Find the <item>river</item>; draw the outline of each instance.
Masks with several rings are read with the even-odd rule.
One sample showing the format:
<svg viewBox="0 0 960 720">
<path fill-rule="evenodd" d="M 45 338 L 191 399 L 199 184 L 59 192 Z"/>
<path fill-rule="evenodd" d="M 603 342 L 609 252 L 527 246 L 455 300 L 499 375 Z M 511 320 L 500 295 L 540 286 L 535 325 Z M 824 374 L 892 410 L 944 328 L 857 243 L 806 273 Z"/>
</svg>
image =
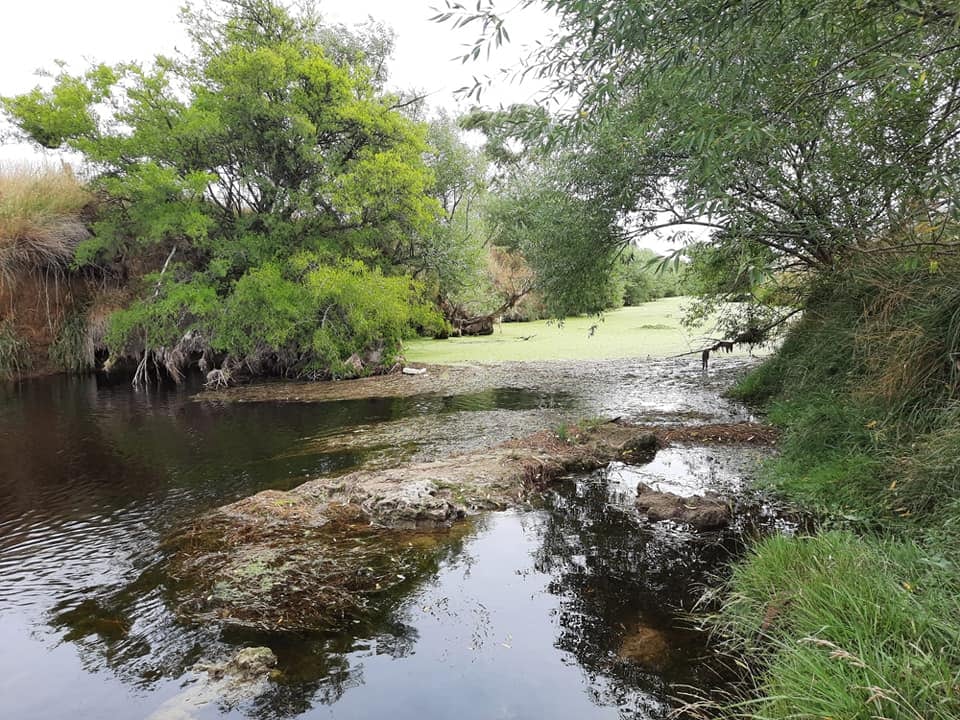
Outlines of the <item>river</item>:
<svg viewBox="0 0 960 720">
<path fill-rule="evenodd" d="M 175 591 L 166 574 L 166 535 L 205 510 L 267 488 L 288 489 L 311 477 L 472 449 L 573 419 L 600 415 L 644 422 L 680 422 L 746 419 L 746 410 L 718 398 L 718 391 L 750 361 L 735 359 L 704 376 L 689 362 L 540 363 L 476 368 L 471 381 L 400 396 L 297 400 L 312 390 L 265 392 L 247 402 L 198 400 L 196 384 L 135 392 L 127 384 L 95 377 L 38 379 L 0 390 L 0 717 L 21 719 L 291 717 L 500 718 L 664 718 L 685 685 L 707 691 L 718 682 L 703 639 L 685 618 L 708 580 L 742 544 L 737 531 L 701 537 L 674 526 L 651 526 L 641 521 L 631 503 L 637 478 L 677 484 L 682 488 L 737 487 L 758 456 L 733 449 L 667 449 L 647 468 L 619 467 L 571 479 L 534 507 L 478 516 L 446 543 L 431 577 L 398 599 L 389 612 L 346 633 L 266 635 L 185 624 L 174 616 Z M 194 703 L 198 676 L 190 667 L 249 644 L 269 645 L 279 657 L 279 673 L 266 690 L 254 696 Z M 631 662 L 622 648 L 638 633 L 656 653 Z"/>
</svg>

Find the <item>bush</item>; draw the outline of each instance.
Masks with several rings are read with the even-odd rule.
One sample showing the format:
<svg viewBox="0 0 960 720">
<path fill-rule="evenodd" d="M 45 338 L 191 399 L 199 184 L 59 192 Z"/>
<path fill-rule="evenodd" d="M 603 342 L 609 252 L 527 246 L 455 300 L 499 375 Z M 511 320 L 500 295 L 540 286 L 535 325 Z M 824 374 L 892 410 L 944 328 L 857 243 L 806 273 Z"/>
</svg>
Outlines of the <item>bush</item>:
<svg viewBox="0 0 960 720">
<path fill-rule="evenodd" d="M 144 352 L 159 352 L 170 374 L 176 377 L 200 355 L 220 354 L 226 364 L 245 367 L 252 374 L 276 374 L 300 377 L 322 377 L 356 375 L 358 370 L 345 362 L 354 354 L 365 355 L 370 370 L 395 362 L 404 340 L 420 329 L 441 333 L 444 320 L 424 297 L 424 287 L 407 276 L 388 276 L 357 261 L 343 261 L 337 265 L 325 265 L 315 255 L 301 254 L 286 262 L 270 262 L 244 273 L 221 299 L 214 286 L 195 274 L 190 282 L 177 282 L 175 267 L 162 278 L 149 278 L 149 282 L 158 283 L 159 291 L 112 315 L 107 341 L 112 356 L 140 358 Z"/>
<path fill-rule="evenodd" d="M 354 353 L 364 353 L 379 359 L 373 365 L 392 364 L 399 354 L 403 339 L 412 336 L 418 327 L 440 333 L 443 328 L 442 318 L 425 299 L 423 287 L 406 276 L 389 277 L 358 262 L 346 262 L 333 266 L 318 264 L 310 255 L 300 255 L 286 266 L 269 264 L 249 272 L 239 281 L 212 325 L 211 336 L 214 347 L 240 359 L 267 353 L 279 359 L 284 373 L 339 376 L 357 373 L 344 363 Z"/>
</svg>

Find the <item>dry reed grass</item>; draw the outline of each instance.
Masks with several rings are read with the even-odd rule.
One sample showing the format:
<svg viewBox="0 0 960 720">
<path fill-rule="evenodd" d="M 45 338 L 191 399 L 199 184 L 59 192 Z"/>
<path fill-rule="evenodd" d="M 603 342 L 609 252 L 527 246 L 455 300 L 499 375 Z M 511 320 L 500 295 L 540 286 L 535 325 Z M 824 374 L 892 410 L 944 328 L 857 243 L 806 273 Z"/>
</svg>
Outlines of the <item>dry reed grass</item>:
<svg viewBox="0 0 960 720">
<path fill-rule="evenodd" d="M 92 201 L 93 196 L 66 166 L 60 169 L 46 167 L 10 166 L 0 169 L 0 284 L 13 286 L 18 278 L 37 271 L 66 269 L 73 258 L 76 246 L 90 236 L 79 214 Z"/>
<path fill-rule="evenodd" d="M 857 349 L 871 381 L 864 383 L 861 394 L 892 406 L 900 404 L 929 406 L 956 393 L 959 368 L 955 359 L 960 356 L 960 262 L 945 260 L 929 267 L 905 270 L 902 264 L 875 264 L 862 269 L 860 280 L 873 290 L 874 300 L 867 307 L 857 332 Z"/>
</svg>

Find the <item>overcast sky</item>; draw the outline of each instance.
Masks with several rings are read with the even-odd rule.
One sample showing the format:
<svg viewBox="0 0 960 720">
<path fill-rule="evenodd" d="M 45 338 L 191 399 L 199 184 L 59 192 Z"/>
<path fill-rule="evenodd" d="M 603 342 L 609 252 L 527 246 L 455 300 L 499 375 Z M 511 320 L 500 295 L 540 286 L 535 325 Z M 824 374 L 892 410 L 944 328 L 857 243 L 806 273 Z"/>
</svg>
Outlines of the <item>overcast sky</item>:
<svg viewBox="0 0 960 720">
<path fill-rule="evenodd" d="M 28 0 L 6 3 L 2 13 L 3 31 L 0 46 L 0 96 L 24 92 L 38 84 L 37 69 L 55 69 L 54 59 L 66 61 L 75 72 L 94 62 L 113 63 L 132 60 L 149 61 L 155 54 L 169 54 L 190 48 L 177 14 L 184 0 Z M 371 17 L 393 28 L 396 33 L 396 50 L 391 66 L 391 85 L 396 88 L 428 91 L 431 106 L 465 110 L 469 103 L 454 96 L 455 89 L 472 83 L 472 74 L 498 77 L 498 68 L 514 65 L 526 46 L 545 37 L 551 19 L 534 10 L 513 15 L 509 26 L 512 42 L 489 62 L 462 63 L 454 59 L 473 38 L 476 30 L 459 31 L 428 21 L 435 14 L 431 6 L 443 6 L 442 0 L 323 0 L 317 4 L 324 17 L 332 22 L 354 25 Z M 495 105 L 531 100 L 539 87 L 529 82 L 521 84 L 502 81 L 485 93 L 482 103 Z M 0 150 L 0 161 L 32 156 L 28 149 L 7 143 Z"/>
</svg>

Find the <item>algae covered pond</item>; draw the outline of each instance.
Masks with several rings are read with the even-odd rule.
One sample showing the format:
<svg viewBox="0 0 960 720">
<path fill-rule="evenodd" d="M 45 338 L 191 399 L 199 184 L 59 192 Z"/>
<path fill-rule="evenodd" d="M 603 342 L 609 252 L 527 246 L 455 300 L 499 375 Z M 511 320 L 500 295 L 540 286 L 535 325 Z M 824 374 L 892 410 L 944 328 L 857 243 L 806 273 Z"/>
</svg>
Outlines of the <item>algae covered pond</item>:
<svg viewBox="0 0 960 720">
<path fill-rule="evenodd" d="M 670 448 L 648 467 L 619 466 L 569 479 L 525 509 L 479 515 L 449 532 L 412 535 L 405 542 L 418 570 L 378 600 L 377 610 L 340 632 L 265 633 L 177 619 L 178 588 L 169 574 L 169 533 L 212 508 L 262 490 L 291 488 L 312 477 L 472 450 L 543 428 L 561 429 L 576 417 L 619 416 L 638 422 L 680 423 L 747 419 L 745 410 L 718 398 L 718 390 L 749 361 L 733 358 L 704 377 L 690 361 L 508 364 L 423 378 L 422 384 L 365 392 L 339 385 L 274 385 L 226 396 L 197 398 L 193 387 L 141 393 L 94 378 L 42 380 L 3 390 L 0 407 L 0 716 L 23 718 L 371 717 L 562 718 L 664 718 L 686 687 L 708 692 L 721 681 L 702 639 L 682 617 L 740 542 L 738 530 L 702 535 L 642 521 L 631 503 L 637 482 L 660 479 L 672 488 L 736 487 L 757 460 L 757 450 L 726 448 Z M 278 655 L 278 669 L 267 684 L 213 696 L 204 693 L 196 662 L 217 660 L 251 644 L 268 646 Z"/>
</svg>

